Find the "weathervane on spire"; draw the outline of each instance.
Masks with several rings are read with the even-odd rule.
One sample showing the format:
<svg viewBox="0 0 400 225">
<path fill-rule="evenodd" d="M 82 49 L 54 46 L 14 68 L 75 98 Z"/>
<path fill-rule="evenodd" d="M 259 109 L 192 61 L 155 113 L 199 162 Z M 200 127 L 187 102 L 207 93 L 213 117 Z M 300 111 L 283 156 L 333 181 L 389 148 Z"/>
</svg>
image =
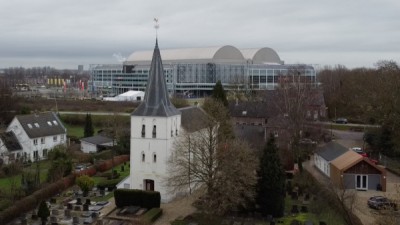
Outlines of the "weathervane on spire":
<svg viewBox="0 0 400 225">
<path fill-rule="evenodd" d="M 156 29 L 156 37 L 158 37 L 158 31 L 159 27 L 158 18 L 154 18 L 154 22 L 155 22 L 154 28 Z"/>
</svg>

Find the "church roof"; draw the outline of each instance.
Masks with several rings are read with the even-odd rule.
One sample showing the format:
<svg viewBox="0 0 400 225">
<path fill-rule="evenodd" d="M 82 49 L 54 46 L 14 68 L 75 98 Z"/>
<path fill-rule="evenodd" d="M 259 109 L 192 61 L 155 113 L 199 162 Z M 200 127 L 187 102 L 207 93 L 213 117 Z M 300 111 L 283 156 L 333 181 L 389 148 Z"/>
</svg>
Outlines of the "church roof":
<svg viewBox="0 0 400 225">
<path fill-rule="evenodd" d="M 181 124 L 184 129 L 189 132 L 192 132 L 200 130 L 206 128 L 208 125 L 210 120 L 212 120 L 212 119 L 202 108 L 194 106 L 188 106 L 190 107 L 181 108 L 179 109 L 182 114 L 181 115 Z"/>
<path fill-rule="evenodd" d="M 136 116 L 150 116 L 167 117 L 180 114 L 180 113 L 170 101 L 166 85 L 165 78 L 160 51 L 158 47 L 158 42 L 156 39 L 156 43 L 149 73 L 149 77 L 146 89 L 144 100 L 139 106 L 132 114 Z"/>
</svg>

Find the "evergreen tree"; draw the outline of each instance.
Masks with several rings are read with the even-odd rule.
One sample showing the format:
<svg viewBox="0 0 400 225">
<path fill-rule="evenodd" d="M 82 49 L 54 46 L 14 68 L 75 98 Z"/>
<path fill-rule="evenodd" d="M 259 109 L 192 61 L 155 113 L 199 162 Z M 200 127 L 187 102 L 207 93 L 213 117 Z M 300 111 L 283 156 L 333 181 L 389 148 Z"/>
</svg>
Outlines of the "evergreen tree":
<svg viewBox="0 0 400 225">
<path fill-rule="evenodd" d="M 94 129 L 92 123 L 91 114 L 87 114 L 86 117 L 84 131 L 84 137 L 88 137 L 93 136 L 94 132 Z"/>
<path fill-rule="evenodd" d="M 212 99 L 213 98 L 217 100 L 222 102 L 225 107 L 229 106 L 228 105 L 227 97 L 221 82 L 219 79 L 213 89 L 212 95 Z"/>
<path fill-rule="evenodd" d="M 45 201 L 42 201 L 39 206 L 38 213 L 38 217 L 40 217 L 42 222 L 42 225 L 45 225 L 48 217 L 50 216 L 50 212 L 48 207 Z"/>
<path fill-rule="evenodd" d="M 260 211 L 264 216 L 268 215 L 272 215 L 275 217 L 282 217 L 284 212 L 285 183 L 285 174 L 279 157 L 278 150 L 276 145 L 274 136 L 271 134 L 263 151 L 261 159 L 258 173 L 257 200 L 259 207 Z"/>
</svg>

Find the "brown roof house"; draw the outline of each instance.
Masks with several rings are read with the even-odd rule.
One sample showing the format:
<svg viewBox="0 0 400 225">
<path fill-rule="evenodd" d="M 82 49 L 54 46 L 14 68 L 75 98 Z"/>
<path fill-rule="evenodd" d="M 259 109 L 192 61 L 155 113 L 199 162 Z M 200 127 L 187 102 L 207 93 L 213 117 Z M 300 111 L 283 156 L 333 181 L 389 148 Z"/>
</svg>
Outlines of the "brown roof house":
<svg viewBox="0 0 400 225">
<path fill-rule="evenodd" d="M 379 190 L 386 191 L 386 173 L 385 169 L 372 163 L 369 159 L 362 156 L 354 151 L 349 150 L 344 153 L 332 161 L 331 162 L 330 176 L 332 183 L 341 188 L 345 189 L 368 190 Z"/>
</svg>

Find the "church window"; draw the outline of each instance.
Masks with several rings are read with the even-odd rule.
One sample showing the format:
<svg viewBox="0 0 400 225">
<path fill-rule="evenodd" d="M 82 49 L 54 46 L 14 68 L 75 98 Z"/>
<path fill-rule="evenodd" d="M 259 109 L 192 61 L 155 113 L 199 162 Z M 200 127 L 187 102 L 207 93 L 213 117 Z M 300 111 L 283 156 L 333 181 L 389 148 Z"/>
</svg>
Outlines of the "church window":
<svg viewBox="0 0 400 225">
<path fill-rule="evenodd" d="M 155 138 L 156 138 L 156 125 L 153 126 L 152 137 Z"/>
<path fill-rule="evenodd" d="M 144 139 L 145 135 L 145 126 L 143 123 L 142 128 L 141 135 Z"/>
<path fill-rule="evenodd" d="M 176 136 L 178 136 L 178 129 L 176 129 Z"/>
<path fill-rule="evenodd" d="M 154 152 L 153 154 L 153 161 L 155 164 L 157 160 L 157 156 Z"/>
<path fill-rule="evenodd" d="M 146 153 L 142 152 L 142 162 L 145 162 L 145 154 Z"/>
<path fill-rule="evenodd" d="M 171 130 L 171 137 L 173 137 L 173 130 Z"/>
</svg>

